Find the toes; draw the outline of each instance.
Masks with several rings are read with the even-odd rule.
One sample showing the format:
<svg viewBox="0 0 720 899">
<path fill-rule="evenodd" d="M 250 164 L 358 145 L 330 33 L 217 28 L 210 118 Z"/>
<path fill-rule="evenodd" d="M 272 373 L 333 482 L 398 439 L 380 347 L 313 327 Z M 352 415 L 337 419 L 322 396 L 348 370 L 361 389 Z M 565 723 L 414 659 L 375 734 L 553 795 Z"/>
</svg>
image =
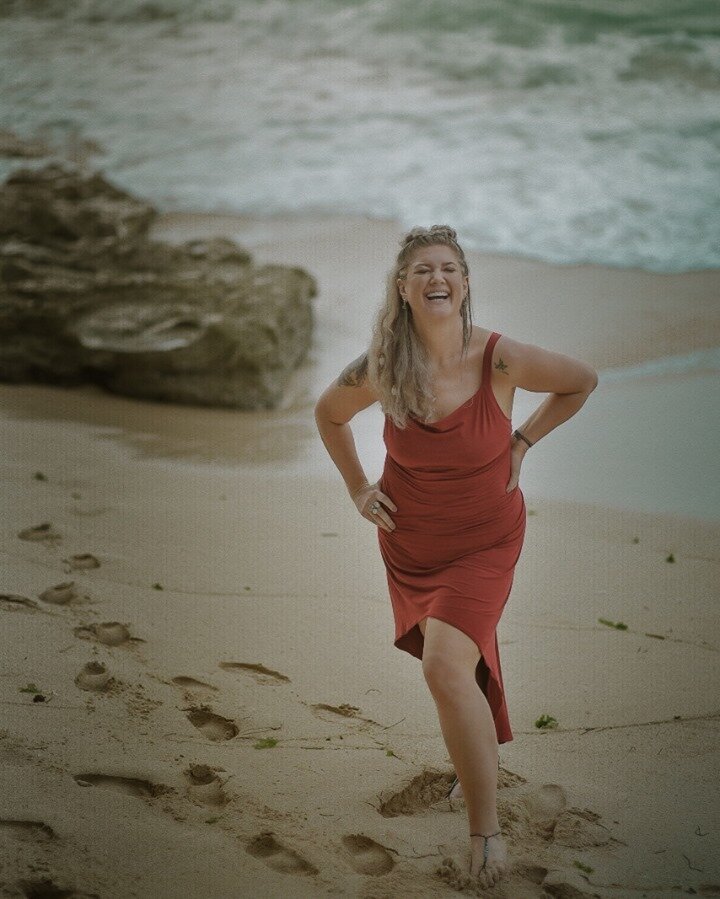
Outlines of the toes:
<svg viewBox="0 0 720 899">
<path fill-rule="evenodd" d="M 486 869 L 479 869 L 473 875 L 472 870 L 468 875 L 470 880 L 484 888 L 487 888 L 492 885 L 489 869 L 485 868 Z"/>
<path fill-rule="evenodd" d="M 482 869 L 477 872 L 474 879 L 480 886 L 486 889 L 491 888 L 499 882 L 503 875 L 505 869 L 498 866 L 488 866 L 484 869 Z"/>
</svg>

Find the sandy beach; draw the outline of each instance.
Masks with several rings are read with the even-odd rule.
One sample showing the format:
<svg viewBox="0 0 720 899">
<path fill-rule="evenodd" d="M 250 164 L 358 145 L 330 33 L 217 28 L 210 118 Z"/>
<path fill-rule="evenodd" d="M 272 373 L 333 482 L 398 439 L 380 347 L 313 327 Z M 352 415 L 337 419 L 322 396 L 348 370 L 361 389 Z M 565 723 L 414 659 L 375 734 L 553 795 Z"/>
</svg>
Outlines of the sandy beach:
<svg viewBox="0 0 720 899">
<path fill-rule="evenodd" d="M 220 233 L 250 248 L 257 261 L 301 265 L 318 280 L 315 343 L 277 411 L 251 413 L 140 402 L 95 390 L 1 385 L 4 573 L 0 611 L 3 633 L 0 738 L 0 891 L 7 896 L 188 897 L 358 897 L 380 899 L 458 895 L 436 872 L 447 856 L 468 863 L 465 804 L 443 800 L 453 773 L 419 661 L 393 648 L 392 614 L 374 529 L 359 516 L 317 434 L 311 410 L 321 389 L 363 350 L 401 230 L 394 222 L 357 218 L 249 218 L 174 213 L 161 217 L 153 236 L 172 241 Z M 720 628 L 718 621 L 720 537 L 718 372 L 711 367 L 603 381 L 604 372 L 720 346 L 720 270 L 667 274 L 469 254 L 475 323 L 587 361 L 600 371 L 600 383 L 581 413 L 527 454 L 521 480 L 529 511 L 526 540 L 498 637 L 514 741 L 502 745 L 499 812 L 514 871 L 489 894 L 503 899 L 720 895 Z M 352 421 L 360 458 L 373 481 L 382 467 L 381 413 L 373 407 Z M 516 399 L 515 426 L 542 400 L 542 395 L 524 394 Z M 46 590 L 73 582 L 67 602 L 39 598 Z M 96 557 L 97 568 L 72 568 L 73 555 Z M 45 524 L 44 539 L 21 540 L 18 533 Z M 543 713 L 558 720 L 555 729 L 534 726 Z"/>
</svg>

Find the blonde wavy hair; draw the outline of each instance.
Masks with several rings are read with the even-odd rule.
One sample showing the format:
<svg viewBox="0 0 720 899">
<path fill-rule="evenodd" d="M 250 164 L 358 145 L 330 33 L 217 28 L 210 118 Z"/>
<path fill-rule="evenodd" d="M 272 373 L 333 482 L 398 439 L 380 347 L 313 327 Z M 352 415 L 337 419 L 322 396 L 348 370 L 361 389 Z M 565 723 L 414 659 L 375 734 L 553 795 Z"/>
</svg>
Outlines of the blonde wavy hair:
<svg viewBox="0 0 720 899">
<path fill-rule="evenodd" d="M 433 418 L 435 398 L 432 387 L 430 361 L 425 347 L 415 329 L 411 310 L 402 300 L 397 284 L 397 278 L 405 279 L 411 258 L 419 248 L 442 244 L 451 247 L 457 254 L 464 276 L 468 276 L 469 271 L 464 252 L 458 243 L 456 231 L 447 225 L 434 225 L 429 228 L 415 227 L 400 240 L 401 248 L 393 268 L 387 273 L 385 301 L 380 305 L 374 324 L 371 343 L 367 353 L 367 369 L 369 382 L 377 394 L 384 413 L 390 417 L 396 426 L 404 429 L 409 414 L 422 420 Z M 467 354 L 472 330 L 470 289 L 461 305 L 460 314 L 462 321 L 462 354 Z"/>
</svg>

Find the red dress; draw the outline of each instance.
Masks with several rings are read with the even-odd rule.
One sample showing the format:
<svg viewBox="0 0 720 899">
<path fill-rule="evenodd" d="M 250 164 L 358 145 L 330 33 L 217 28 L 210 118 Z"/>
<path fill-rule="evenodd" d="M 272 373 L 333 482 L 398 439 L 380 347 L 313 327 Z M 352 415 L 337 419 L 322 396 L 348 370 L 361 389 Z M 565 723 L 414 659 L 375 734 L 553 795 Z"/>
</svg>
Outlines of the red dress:
<svg viewBox="0 0 720 899">
<path fill-rule="evenodd" d="M 492 331 L 484 350 L 481 386 L 474 396 L 441 420 L 428 425 L 409 415 L 405 429 L 398 428 L 386 414 L 383 437 L 387 451 L 379 488 L 394 501 L 398 511 L 389 513 L 397 528 L 392 533 L 377 527 L 380 551 L 384 562 L 395 622 L 395 646 L 421 659 L 424 639 L 417 623 L 428 615 L 452 624 L 473 639 L 482 653 L 474 675 L 492 710 L 499 744 L 513 740 L 505 699 L 496 629 L 511 590 L 515 567 L 522 549 L 526 523 L 526 507 L 520 486 L 506 493 L 511 471 L 511 420 L 501 411 L 491 387 L 492 350 L 500 334 Z"/>
</svg>

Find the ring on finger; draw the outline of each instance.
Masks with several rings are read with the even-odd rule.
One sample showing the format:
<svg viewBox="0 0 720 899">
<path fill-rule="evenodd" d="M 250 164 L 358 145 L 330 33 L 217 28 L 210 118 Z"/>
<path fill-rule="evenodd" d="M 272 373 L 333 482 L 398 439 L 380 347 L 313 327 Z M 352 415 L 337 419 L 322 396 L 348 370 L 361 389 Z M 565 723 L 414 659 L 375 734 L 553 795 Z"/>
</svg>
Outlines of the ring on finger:
<svg viewBox="0 0 720 899">
<path fill-rule="evenodd" d="M 371 505 L 370 510 L 371 514 L 376 515 L 378 514 L 379 509 L 379 505 L 378 501 L 376 501 Z"/>
</svg>

